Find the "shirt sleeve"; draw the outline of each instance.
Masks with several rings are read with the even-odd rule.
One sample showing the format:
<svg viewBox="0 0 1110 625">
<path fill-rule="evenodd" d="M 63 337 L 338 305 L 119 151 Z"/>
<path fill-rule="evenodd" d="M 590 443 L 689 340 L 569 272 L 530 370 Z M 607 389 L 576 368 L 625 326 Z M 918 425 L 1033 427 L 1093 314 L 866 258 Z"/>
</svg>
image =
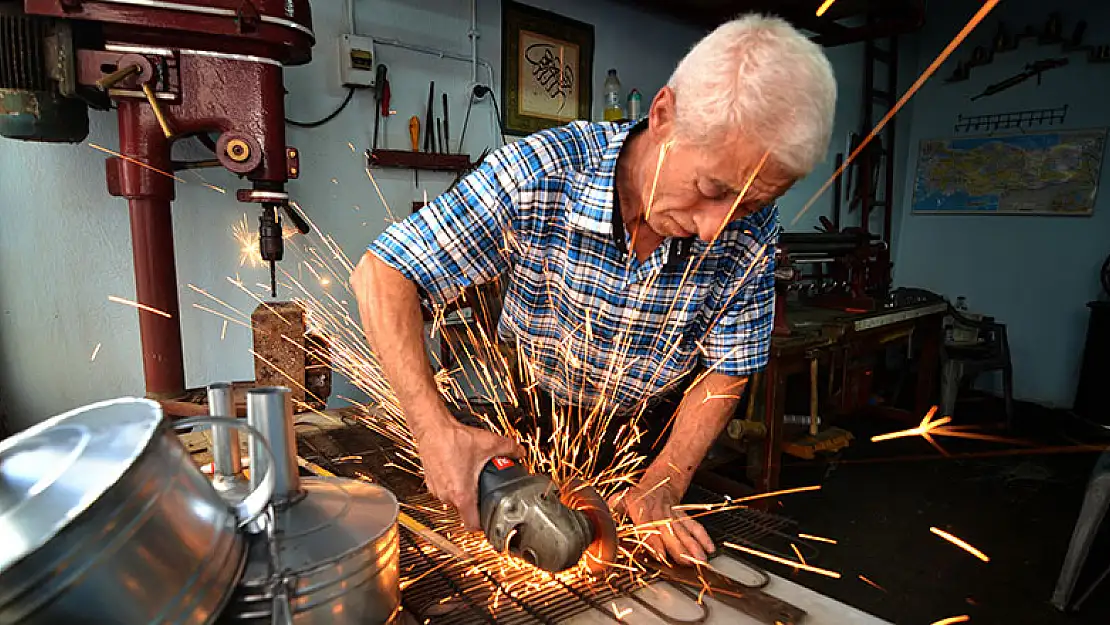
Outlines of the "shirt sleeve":
<svg viewBox="0 0 1110 625">
<path fill-rule="evenodd" d="M 392 225 L 369 246 L 368 250 L 416 284 L 432 305 L 443 305 L 457 298 L 465 288 L 491 281 L 507 269 L 513 224 L 517 214 L 518 189 L 530 176 L 521 146 L 510 143 L 487 157 L 480 166 L 454 186 L 408 218 Z"/>
<path fill-rule="evenodd" d="M 716 323 L 711 324 L 702 345 L 699 363 L 708 370 L 735 377 L 745 377 L 766 367 L 769 357 L 770 340 L 774 325 L 774 300 L 775 296 L 774 255 L 779 233 L 778 208 L 770 207 L 752 217 L 760 217 L 758 226 L 750 222 L 743 226 L 753 234 L 740 238 L 738 253 L 741 259 L 736 264 L 733 282 L 736 286 L 730 289 Z"/>
</svg>

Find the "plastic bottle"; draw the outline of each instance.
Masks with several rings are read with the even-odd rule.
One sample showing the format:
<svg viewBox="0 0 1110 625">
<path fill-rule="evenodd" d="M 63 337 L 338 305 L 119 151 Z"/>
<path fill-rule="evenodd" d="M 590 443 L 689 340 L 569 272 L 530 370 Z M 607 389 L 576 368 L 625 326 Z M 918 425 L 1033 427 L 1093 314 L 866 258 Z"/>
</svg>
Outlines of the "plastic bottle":
<svg viewBox="0 0 1110 625">
<path fill-rule="evenodd" d="M 628 119 L 634 122 L 639 121 L 642 115 L 641 107 L 642 103 L 642 97 L 640 93 L 637 89 L 633 88 L 629 93 L 627 100 L 627 107 Z"/>
<path fill-rule="evenodd" d="M 609 69 L 608 74 L 603 84 L 604 118 L 605 121 L 616 121 L 621 119 L 625 116 L 621 106 L 621 100 L 620 96 L 621 88 L 616 69 Z"/>
</svg>

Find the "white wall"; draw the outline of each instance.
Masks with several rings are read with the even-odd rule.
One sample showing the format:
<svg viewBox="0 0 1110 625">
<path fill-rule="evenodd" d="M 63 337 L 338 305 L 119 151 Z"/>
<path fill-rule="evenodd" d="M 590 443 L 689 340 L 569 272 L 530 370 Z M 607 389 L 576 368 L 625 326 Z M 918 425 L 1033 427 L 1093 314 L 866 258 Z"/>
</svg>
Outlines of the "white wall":
<svg viewBox="0 0 1110 625">
<path fill-rule="evenodd" d="M 102 155 L 86 146 L 43 145 L 0 140 L 0 357 L 0 386 L 14 426 L 22 427 L 69 408 L 98 399 L 144 392 L 136 311 L 107 301 L 107 296 L 135 297 L 126 202 L 106 195 Z M 229 232 L 245 212 L 253 230 L 257 223 L 256 209 L 196 184 L 178 185 L 174 214 L 187 385 L 196 388 L 213 381 L 253 378 L 249 330 L 232 324 L 221 342 L 222 320 L 191 306 L 206 301 L 185 286 L 191 282 L 249 314 L 255 303 L 224 279 L 237 273 L 249 284 L 267 281 L 265 270 L 238 267 L 238 249 Z M 288 188 L 322 231 L 331 235 L 352 258 L 386 227 L 386 213 L 363 172 L 362 152 L 370 143 L 373 124 L 373 95 L 362 91 L 334 122 L 313 130 L 289 129 L 288 142 L 301 150 L 302 176 Z M 625 89 L 639 88 L 647 99 L 664 83 L 675 63 L 701 34 L 699 30 L 604 0 L 537 0 L 534 4 L 595 25 L 594 94 L 600 94 L 606 69 L 617 67 Z M 390 47 L 379 48 L 379 61 L 388 65 L 395 116 L 385 125 L 384 144 L 397 149 L 408 146 L 407 118 L 423 114 L 430 80 L 450 97 L 452 137 L 459 140 L 471 71 L 467 64 Z M 449 0 L 356 0 L 359 34 L 403 40 L 468 54 L 469 5 Z M 346 11 L 341 0 L 317 0 L 312 4 L 317 43 L 311 65 L 287 69 L 287 116 L 300 120 L 317 119 L 333 110 L 345 93 L 337 81 L 335 36 L 346 30 Z M 860 46 L 829 51 L 842 86 L 836 136 L 827 164 L 783 200 L 784 219 L 788 221 L 831 172 L 833 156 L 858 117 Z M 380 170 L 374 173 L 396 215 L 405 215 L 412 200 L 442 191 L 450 181 L 448 175 L 420 172 L 421 191 L 414 188 L 411 172 Z M 480 57 L 491 62 L 500 81 L 500 2 L 479 0 Z M 488 100 L 474 105 L 464 148 L 475 155 L 495 140 L 493 114 Z M 113 148 L 118 145 L 116 120 L 109 114 L 94 113 L 89 141 Z M 205 179 L 233 191 L 239 180 L 221 170 L 204 170 Z M 830 207 L 828 193 L 796 227 L 806 230 Z M 337 380 L 335 394 L 360 399 L 349 386 Z M 98 342 L 102 345 L 95 361 L 89 359 Z M 595 95 L 595 114 L 600 116 L 600 95 Z"/>
<path fill-rule="evenodd" d="M 1069 55 L 1071 65 L 1046 73 L 1039 88 L 1034 79 L 1000 94 L 972 102 L 969 97 L 1023 69 L 1026 64 L 1043 58 L 1065 56 L 1058 47 L 1041 46 L 1027 40 L 1019 50 L 1003 53 L 990 65 L 973 69 L 971 80 L 946 85 L 942 79 L 951 74 L 957 57 L 964 59 L 975 45 L 989 45 L 999 18 L 1014 31 L 1034 23 L 1039 29 L 1050 11 L 1061 11 L 1067 35 L 1080 18 L 1088 21 L 1087 42 L 1110 43 L 1110 4 L 1067 0 L 1049 6 L 1032 0 L 1012 0 L 1002 3 L 915 98 L 913 110 L 900 126 L 910 143 L 903 192 L 900 239 L 896 249 L 896 283 L 929 288 L 951 297 L 966 296 L 973 311 L 992 315 L 1008 325 L 1015 370 L 1015 394 L 1018 398 L 1059 406 L 1071 406 L 1087 323 L 1086 303 L 1098 295 L 1097 271 L 1110 249 L 1110 167 L 1104 167 L 1094 217 L 1062 217 L 975 215 L 915 215 L 910 212 L 918 146 L 922 139 L 953 137 L 957 115 L 986 114 L 1069 105 L 1067 121 L 1057 129 L 1078 129 L 1110 126 L 1110 113 L 1104 103 L 1110 98 L 1110 65 L 1088 63 L 1080 52 Z M 918 73 L 925 67 L 967 21 L 976 8 L 963 1 L 930 3 L 930 21 L 917 40 Z"/>
</svg>

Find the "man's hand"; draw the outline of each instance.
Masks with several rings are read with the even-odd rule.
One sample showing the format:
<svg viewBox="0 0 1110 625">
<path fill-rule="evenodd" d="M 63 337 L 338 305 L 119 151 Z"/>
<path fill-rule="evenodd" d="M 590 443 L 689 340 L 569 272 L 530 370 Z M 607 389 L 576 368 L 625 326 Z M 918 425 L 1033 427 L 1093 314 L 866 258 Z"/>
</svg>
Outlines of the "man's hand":
<svg viewBox="0 0 1110 625">
<path fill-rule="evenodd" d="M 456 508 L 465 526 L 469 529 L 480 529 L 480 522 L 477 502 L 479 474 L 484 466 L 492 457 L 501 456 L 519 458 L 524 455 L 524 449 L 515 440 L 480 429 L 456 423 L 427 433 L 416 443 L 423 468 L 425 480 L 430 491 L 437 499 Z"/>
<path fill-rule="evenodd" d="M 682 511 L 672 510 L 682 498 L 666 485 L 659 486 L 642 483 L 610 498 L 609 504 L 614 513 L 626 512 L 638 528 L 637 535 L 648 547 L 651 554 L 665 563 L 669 559 L 678 566 L 690 566 L 696 562 L 706 562 L 708 554 L 713 554 L 716 549 L 710 537 L 702 525 L 689 517 Z"/>
</svg>

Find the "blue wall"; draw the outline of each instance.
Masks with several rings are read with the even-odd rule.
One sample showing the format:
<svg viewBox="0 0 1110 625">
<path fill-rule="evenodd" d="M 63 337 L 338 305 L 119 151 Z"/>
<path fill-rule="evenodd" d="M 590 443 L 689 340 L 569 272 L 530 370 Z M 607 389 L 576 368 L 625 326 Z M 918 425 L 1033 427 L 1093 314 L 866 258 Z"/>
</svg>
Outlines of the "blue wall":
<svg viewBox="0 0 1110 625">
<path fill-rule="evenodd" d="M 1043 58 L 1064 56 L 1059 47 L 1041 46 L 1028 39 L 1018 50 L 998 54 L 993 64 L 973 69 L 970 81 L 948 84 L 933 78 L 917 95 L 910 115 L 900 118 L 900 129 L 909 144 L 903 189 L 900 231 L 895 253 L 896 283 L 928 288 L 953 298 L 966 295 L 971 310 L 991 315 L 1008 324 L 1015 371 L 1015 396 L 1054 406 L 1071 406 L 1087 323 L 1086 303 L 1098 295 L 1097 272 L 1110 249 L 1110 167 L 1103 167 L 1100 191 L 1093 217 L 921 215 L 911 214 L 912 183 L 920 140 L 952 137 L 957 114 L 974 115 L 1069 105 L 1066 123 L 1056 129 L 1104 128 L 1110 124 L 1110 64 L 1088 64 L 1082 52 L 1071 53 L 1069 66 L 1046 73 L 1040 87 L 1032 80 L 997 95 L 972 102 L 969 98 L 988 86 L 1023 70 L 1026 64 Z M 1067 35 L 1080 18 L 1088 22 L 1086 41 L 1110 45 L 1110 4 L 1065 0 L 1048 5 L 1030 0 L 1006 0 L 995 11 L 936 74 L 941 80 L 952 73 L 956 57 L 965 58 L 976 44 L 989 46 L 1000 18 L 1014 31 L 1034 22 L 1039 29 L 1050 11 L 1061 11 Z M 918 60 L 915 78 L 976 11 L 978 4 L 949 0 L 930 3 L 929 23 L 908 47 Z"/>
<path fill-rule="evenodd" d="M 144 393 L 136 311 L 107 301 L 107 296 L 135 297 L 126 202 L 106 195 L 102 154 L 85 145 L 67 146 L 32 144 L 0 139 L 0 362 L 0 389 L 14 425 L 25 426 L 77 405 L 104 398 Z M 232 323 L 221 341 L 222 320 L 191 305 L 208 301 L 185 286 L 191 282 L 248 314 L 256 303 L 225 280 L 236 274 L 248 285 L 267 281 L 265 270 L 238 266 L 239 249 L 229 233 L 246 212 L 252 229 L 257 225 L 256 209 L 195 184 L 178 184 L 174 215 L 187 385 L 198 388 L 212 381 L 253 378 L 250 331 Z M 289 129 L 288 142 L 301 150 L 302 176 L 289 189 L 319 227 L 354 258 L 386 225 L 386 213 L 363 173 L 361 151 L 370 144 L 374 101 L 369 93 L 357 93 L 350 107 L 330 124 L 313 130 Z M 594 92 L 600 93 L 606 68 L 617 67 L 625 89 L 637 87 L 647 96 L 662 86 L 678 59 L 703 34 L 698 30 L 606 0 L 537 0 L 534 4 L 595 25 Z M 384 128 L 388 147 L 407 147 L 407 117 L 424 112 L 429 79 L 451 96 L 452 135 L 457 139 L 465 110 L 469 64 L 389 47 L 379 47 L 379 59 L 388 65 L 396 116 Z M 356 0 L 359 34 L 402 40 L 468 54 L 469 3 L 449 0 Z M 311 64 L 286 71 L 288 116 L 300 120 L 319 118 L 333 110 L 346 92 L 338 85 L 335 37 L 348 29 L 342 0 L 315 0 L 312 5 L 318 42 Z M 859 45 L 829 51 L 843 92 L 829 162 L 782 201 L 784 218 L 789 219 L 832 172 L 832 157 L 857 123 Z M 395 212 L 403 215 L 412 200 L 443 191 L 451 178 L 422 171 L 420 191 L 413 187 L 411 172 L 378 171 L 375 175 Z M 480 57 L 491 62 L 500 81 L 500 2 L 479 0 Z M 464 148 L 475 155 L 494 141 L 494 116 L 488 102 L 475 103 Z M 114 149 L 118 144 L 115 117 L 94 112 L 89 141 Z M 221 170 L 204 170 L 205 179 L 232 192 L 240 181 Z M 808 231 L 818 215 L 828 213 L 830 197 L 827 193 L 797 227 Z M 338 380 L 334 394 L 361 399 L 350 386 Z M 203 157 L 182 144 L 178 157 Z M 98 343 L 102 345 L 95 361 L 89 360 Z M 595 96 L 595 115 L 600 116 L 600 98 Z"/>
</svg>

